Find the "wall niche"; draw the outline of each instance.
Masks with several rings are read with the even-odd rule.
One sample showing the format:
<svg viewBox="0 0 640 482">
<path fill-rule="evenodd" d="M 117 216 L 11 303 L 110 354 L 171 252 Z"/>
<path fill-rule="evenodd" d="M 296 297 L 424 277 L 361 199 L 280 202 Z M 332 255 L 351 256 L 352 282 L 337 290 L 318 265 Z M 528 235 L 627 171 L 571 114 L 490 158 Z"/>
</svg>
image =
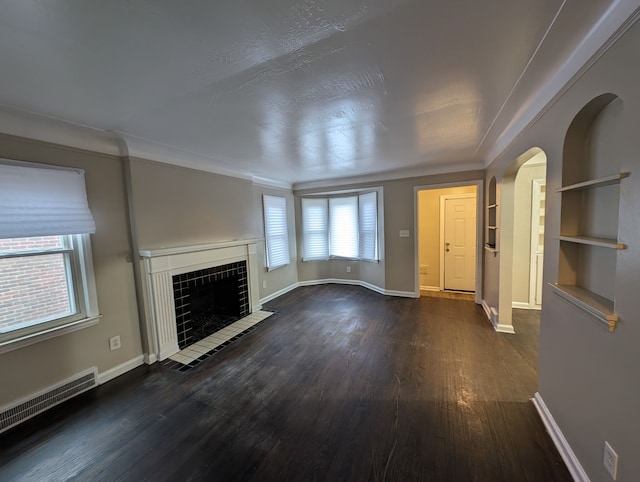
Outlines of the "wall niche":
<svg viewBox="0 0 640 482">
<path fill-rule="evenodd" d="M 614 331 L 618 318 L 615 311 L 617 252 L 627 247 L 619 241 L 618 229 L 620 205 L 620 189 L 622 181 L 630 174 L 621 170 L 623 159 L 616 154 L 617 133 L 623 110 L 623 103 L 615 94 L 603 94 L 590 102 L 576 115 L 566 134 L 563 153 L 562 186 L 558 191 L 561 196 L 561 219 L 560 234 L 555 236 L 559 240 L 558 281 L 551 285 L 555 292 L 606 325 L 609 331 Z"/>
</svg>

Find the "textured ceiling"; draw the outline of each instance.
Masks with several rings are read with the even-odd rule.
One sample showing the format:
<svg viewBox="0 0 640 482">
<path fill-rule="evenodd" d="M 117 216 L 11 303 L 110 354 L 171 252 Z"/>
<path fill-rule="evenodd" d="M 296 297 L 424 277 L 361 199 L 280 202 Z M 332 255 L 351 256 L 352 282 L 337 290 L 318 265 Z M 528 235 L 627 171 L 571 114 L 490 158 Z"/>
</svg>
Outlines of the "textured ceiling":
<svg viewBox="0 0 640 482">
<path fill-rule="evenodd" d="M 291 183 L 393 171 L 438 168 L 457 170 L 475 165 L 482 167 L 492 146 L 525 105 L 529 105 L 609 7 L 613 0 L 494 0 L 485 3 L 474 0 L 429 1 L 423 0 L 234 0 L 173 2 L 152 0 L 3 0 L 0 19 L 1 105 L 104 131 L 115 131 L 142 144 L 203 159 L 214 167 Z"/>
</svg>

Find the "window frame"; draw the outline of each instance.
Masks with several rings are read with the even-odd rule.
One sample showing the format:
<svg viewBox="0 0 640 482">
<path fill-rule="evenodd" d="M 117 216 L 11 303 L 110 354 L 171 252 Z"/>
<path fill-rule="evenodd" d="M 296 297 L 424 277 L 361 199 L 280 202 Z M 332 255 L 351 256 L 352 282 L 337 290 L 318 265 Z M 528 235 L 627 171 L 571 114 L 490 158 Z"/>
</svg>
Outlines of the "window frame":
<svg viewBox="0 0 640 482">
<path fill-rule="evenodd" d="M 263 215 L 265 238 L 265 262 L 268 272 L 291 264 L 291 260 L 289 241 L 289 228 L 287 206 L 287 202 L 286 197 L 282 196 L 263 194 Z M 269 218 L 267 214 L 267 198 L 271 198 L 283 202 L 282 210 L 278 213 L 284 221 L 284 233 L 277 234 L 275 239 L 270 235 Z M 280 264 L 270 265 L 270 257 L 269 252 L 281 251 L 285 252 L 286 262 Z M 278 240 L 282 240 L 281 245 L 276 245 Z M 271 208 L 279 207 L 272 203 Z"/>
<path fill-rule="evenodd" d="M 90 234 L 78 234 L 76 235 L 61 235 L 63 239 L 63 247 L 47 249 L 4 252 L 0 255 L 0 259 L 4 259 L 29 256 L 41 256 L 60 253 L 65 254 L 67 266 L 67 283 L 71 285 L 72 295 L 71 303 L 75 305 L 73 312 L 68 315 L 44 321 L 31 323 L 22 327 L 0 334 L 0 354 L 83 328 L 97 324 L 100 317 L 99 313 L 90 239 Z"/>
<path fill-rule="evenodd" d="M 332 193 L 325 193 L 314 195 L 310 195 L 301 197 L 301 208 L 303 245 L 303 250 L 302 261 L 325 261 L 334 259 L 338 260 L 361 261 L 376 263 L 380 262 L 381 245 L 380 232 L 380 223 L 379 219 L 380 211 L 380 192 L 381 188 L 372 188 L 370 189 L 346 192 Z M 356 243 L 357 257 L 352 257 L 336 255 L 331 253 L 331 199 L 348 198 L 356 198 L 356 223 L 355 230 L 357 238 Z M 306 239 L 307 233 L 305 227 L 305 200 L 325 201 L 326 209 L 326 225 L 324 231 L 326 238 L 326 257 L 310 257 L 306 255 Z M 361 247 L 360 242 L 361 224 L 360 197 L 375 193 L 375 206 L 376 210 L 374 259 L 361 256 Z"/>
</svg>

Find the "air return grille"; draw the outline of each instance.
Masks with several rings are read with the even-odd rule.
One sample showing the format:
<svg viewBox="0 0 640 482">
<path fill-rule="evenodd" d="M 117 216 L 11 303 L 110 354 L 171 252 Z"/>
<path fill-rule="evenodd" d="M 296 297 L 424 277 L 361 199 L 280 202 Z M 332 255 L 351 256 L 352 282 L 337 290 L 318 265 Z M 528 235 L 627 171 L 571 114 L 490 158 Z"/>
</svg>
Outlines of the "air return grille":
<svg viewBox="0 0 640 482">
<path fill-rule="evenodd" d="M 24 421 L 56 405 L 96 386 L 97 370 L 94 366 L 93 368 L 35 394 L 25 400 L 19 402 L 7 408 L 2 409 L 0 413 L 0 433 L 19 423 Z"/>
</svg>

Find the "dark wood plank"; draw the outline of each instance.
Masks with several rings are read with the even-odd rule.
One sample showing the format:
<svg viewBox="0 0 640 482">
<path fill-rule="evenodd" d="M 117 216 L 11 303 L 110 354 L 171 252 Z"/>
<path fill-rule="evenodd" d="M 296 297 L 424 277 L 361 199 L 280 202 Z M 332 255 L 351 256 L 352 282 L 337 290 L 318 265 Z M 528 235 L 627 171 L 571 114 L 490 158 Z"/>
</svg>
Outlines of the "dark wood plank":
<svg viewBox="0 0 640 482">
<path fill-rule="evenodd" d="M 386 297 L 359 287 L 326 285 L 297 289 L 266 305 L 278 313 L 236 342 L 185 374 L 158 365 L 142 367 L 56 408 L 0 436 L 0 480 L 253 480 L 356 481 L 360 480 L 491 481 L 571 481 L 570 477 L 529 400 L 536 390 L 535 353 L 538 338 L 535 323 L 513 335 L 496 334 L 481 309 L 471 301 L 431 297 L 408 299 Z"/>
</svg>

